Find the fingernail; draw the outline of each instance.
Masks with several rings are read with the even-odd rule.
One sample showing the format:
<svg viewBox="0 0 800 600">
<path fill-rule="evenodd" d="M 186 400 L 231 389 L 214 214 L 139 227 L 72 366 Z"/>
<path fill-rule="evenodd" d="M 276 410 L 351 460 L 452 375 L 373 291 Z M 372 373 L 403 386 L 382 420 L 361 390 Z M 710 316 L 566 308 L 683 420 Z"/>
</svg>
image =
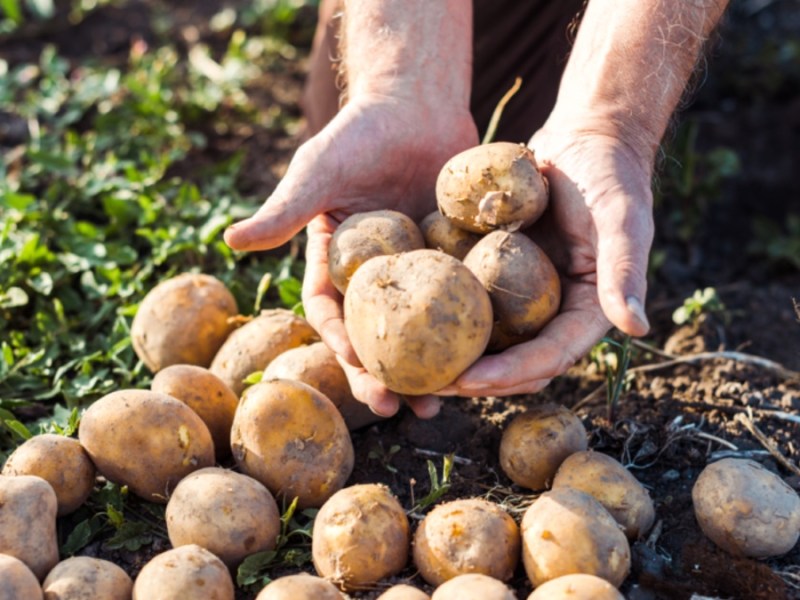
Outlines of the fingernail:
<svg viewBox="0 0 800 600">
<path fill-rule="evenodd" d="M 453 386 L 448 386 L 446 387 L 441 389 L 436 392 L 437 395 L 455 395 L 456 393 L 456 388 Z"/>
<path fill-rule="evenodd" d="M 628 296 L 626 299 L 626 305 L 628 309 L 633 315 L 645 328 L 649 330 L 650 326 L 641 301 L 636 296 Z"/>
<path fill-rule="evenodd" d="M 472 382 L 468 381 L 467 382 L 461 383 L 460 386 L 462 389 L 470 391 L 478 391 L 491 388 L 491 386 L 489 383 L 477 381 Z"/>
</svg>

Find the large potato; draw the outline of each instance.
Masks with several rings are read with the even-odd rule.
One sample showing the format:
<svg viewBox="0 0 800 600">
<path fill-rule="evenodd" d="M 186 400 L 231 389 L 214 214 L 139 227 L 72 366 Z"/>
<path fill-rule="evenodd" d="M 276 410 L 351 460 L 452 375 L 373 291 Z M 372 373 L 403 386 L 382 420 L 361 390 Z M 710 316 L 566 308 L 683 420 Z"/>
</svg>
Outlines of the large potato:
<svg viewBox="0 0 800 600">
<path fill-rule="evenodd" d="M 354 452 L 349 433 L 342 417 L 328 398 L 308 385 L 297 381 L 276 379 L 258 383 L 247 389 L 243 395 L 235 416 L 231 437 L 233 455 L 241 471 L 263 483 L 276 496 L 288 501 L 298 497 L 298 507 L 319 507 L 332 495 L 343 487 L 353 468 Z"/>
<path fill-rule="evenodd" d="M 473 573 L 460 575 L 449 580 L 437 588 L 431 596 L 431 600 L 517 600 L 515 594 L 502 582 L 489 576 L 482 574 Z"/>
<path fill-rule="evenodd" d="M 357 400 L 353 395 L 347 378 L 333 351 L 322 342 L 317 342 L 306 346 L 301 346 L 287 350 L 270 362 L 263 374 L 263 379 L 290 379 L 305 383 L 321 392 L 330 399 L 342 415 L 349 430 L 354 430 L 382 419 L 373 413 L 367 405 Z"/>
<path fill-rule="evenodd" d="M 706 466 L 699 476 L 692 490 L 692 498 L 697 521 L 706 536 L 722 549 L 734 555 L 763 558 L 784 554 L 793 548 L 800 536 L 800 496 L 779 477 L 754 461 L 746 459 L 726 458 Z"/>
<path fill-rule="evenodd" d="M 106 395 L 90 406 L 84 414 L 79 427 L 79 439 L 99 471 L 110 481 L 128 486 L 137 495 L 152 502 L 165 503 L 171 491 L 183 477 L 195 470 L 214 465 L 214 446 L 208 429 L 199 416 L 184 403 L 168 395 L 146 390 L 119 390 Z"/>
<path fill-rule="evenodd" d="M 317 334 L 305 319 L 286 309 L 263 310 L 259 315 L 232 333 L 215 355 L 209 370 L 222 380 L 239 397 L 245 387 L 244 379 L 252 373 L 264 370 L 273 359 L 285 351 L 298 346 L 308 344 L 318 340 Z"/>
<path fill-rule="evenodd" d="M 345 600 L 345 598 L 332 583 L 324 579 L 305 573 L 280 577 L 270 582 L 257 596 L 255 600 Z"/>
<path fill-rule="evenodd" d="M 26 564 L 13 556 L 0 553 L 0 600 L 43 600 L 43 592 L 37 578 Z"/>
<path fill-rule="evenodd" d="M 120 567 L 109 561 L 85 556 L 80 556 L 67 559 L 59 563 L 49 572 L 42 585 L 46 600 L 130 600 L 132 592 L 133 582 L 126 572 Z"/>
<path fill-rule="evenodd" d="M 542 494 L 526 511 L 521 524 L 523 543 L 522 558 L 527 575 L 534 587 L 561 576 L 573 573 L 584 573 L 601 577 L 618 587 L 627 576 L 631 565 L 630 548 L 627 539 L 620 527 L 604 507 L 590 495 L 575 489 L 564 487 Z"/>
<path fill-rule="evenodd" d="M 647 532 L 653 524 L 655 517 L 654 505 L 645 487 L 618 461 L 608 455 L 591 451 L 581 451 L 573 454 L 566 458 L 558 469 L 552 484 L 552 488 L 571 487 L 587 493 L 599 501 L 623 528 L 629 540 L 636 540 Z"/>
<path fill-rule="evenodd" d="M 437 506 L 423 519 L 414 535 L 413 560 L 423 578 L 432 585 L 439 585 L 458 575 L 469 573 L 481 573 L 506 582 L 511 578 L 518 563 L 520 554 L 520 533 L 516 523 L 500 506 L 482 499 L 475 498 L 454 500 Z"/>
<path fill-rule="evenodd" d="M 378 597 L 377 600 L 430 600 L 430 596 L 421 590 L 412 586 L 403 584 L 398 584 L 390 588 Z"/>
<path fill-rule="evenodd" d="M 196 471 L 184 478 L 176 487 L 166 507 L 166 523 L 170 541 L 174 547 L 196 544 L 212 552 L 232 569 L 250 554 L 274 549 L 281 526 L 279 510 L 270 492 L 259 482 L 247 476 L 220 468 L 210 467 Z"/>
<path fill-rule="evenodd" d="M 235 594 L 234 586 L 230 573 L 222 561 L 209 551 L 197 545 L 186 545 L 163 552 L 149 561 L 142 569 L 134 582 L 132 600 L 234 600 Z"/>
<path fill-rule="evenodd" d="M 436 195 L 440 212 L 462 229 L 484 234 L 496 229 L 514 230 L 529 226 L 544 212 L 548 203 L 548 183 L 540 172 L 532 151 L 524 145 L 505 142 L 496 142 L 471 148 L 456 155 L 445 164 L 437 178 Z"/>
<path fill-rule="evenodd" d="M 331 239 L 328 251 L 328 269 L 331 280 L 340 293 L 344 294 L 353 275 L 360 266 L 369 259 L 376 256 L 395 254 L 423 248 L 425 243 L 420 230 L 411 218 L 402 213 L 391 210 L 380 210 L 355 214 L 344 220 L 336 229 Z"/>
<path fill-rule="evenodd" d="M 141 302 L 131 326 L 131 340 L 136 354 L 153 373 L 171 364 L 191 364 L 207 367 L 222 344 L 234 327 L 232 320 L 238 311 L 235 299 L 222 282 L 209 275 L 185 273 L 167 280 L 154 287 Z"/>
<path fill-rule="evenodd" d="M 456 258 L 462 260 L 482 237 L 478 234 L 468 231 L 457 226 L 437 210 L 426 216 L 420 223 L 420 228 L 427 248 L 443 251 L 447 254 Z"/>
<path fill-rule="evenodd" d="M 390 389 L 401 394 L 421 395 L 436 391 L 451 383 L 483 353 L 489 340 L 492 326 L 492 310 L 488 294 L 474 275 L 458 260 L 441 252 L 425 249 L 392 256 L 375 257 L 362 265 L 351 281 L 344 302 L 345 327 L 357 356 L 367 371 Z"/>
<path fill-rule="evenodd" d="M 520 486 L 533 490 L 541 490 L 548 487 L 560 465 L 571 454 L 588 449 L 587 434 L 582 422 L 564 406 L 547 403 L 532 408 L 525 412 L 516 416 L 503 432 L 499 452 L 500 465 L 507 476 Z"/>
<path fill-rule="evenodd" d="M 13 452 L 2 469 L 2 475 L 33 475 L 43 478 L 54 488 L 58 502 L 58 517 L 68 514 L 79 508 L 91 494 L 94 486 L 96 469 L 89 456 L 77 439 L 54 434 L 41 434 L 28 439 Z"/>
<path fill-rule="evenodd" d="M 536 588 L 527 600 L 625 600 L 622 594 L 610 583 L 604 579 L 588 574 L 569 574 L 549 581 Z"/>
<path fill-rule="evenodd" d="M 530 238 L 519 232 L 494 231 L 483 237 L 472 249 L 464 259 L 464 263 L 476 276 L 488 291 L 491 300 L 495 322 L 489 349 L 493 351 L 500 351 L 510 346 L 530 340 L 558 313 L 561 299 L 561 289 L 558 273 L 548 257 Z"/>
<path fill-rule="evenodd" d="M 408 520 L 402 507 L 386 486 L 374 484 L 361 484 L 342 489 L 326 501 L 315 518 L 312 541 L 312 559 L 318 574 L 347 589 L 358 589 L 367 587 L 402 570 L 408 560 L 410 543 L 410 534 Z"/>
<path fill-rule="evenodd" d="M 0 476 L 0 553 L 15 557 L 25 563 L 38 579 L 42 580 L 59 559 L 59 553 L 56 526 L 57 500 L 53 487 L 40 477 L 29 475 Z"/>
<path fill-rule="evenodd" d="M 214 444 L 217 459 L 222 460 L 230 455 L 230 432 L 239 398 L 224 382 L 206 368 L 192 365 L 171 365 L 158 372 L 151 383 L 151 390 L 171 396 L 185 403 L 201 418 L 208 428 Z"/>
</svg>

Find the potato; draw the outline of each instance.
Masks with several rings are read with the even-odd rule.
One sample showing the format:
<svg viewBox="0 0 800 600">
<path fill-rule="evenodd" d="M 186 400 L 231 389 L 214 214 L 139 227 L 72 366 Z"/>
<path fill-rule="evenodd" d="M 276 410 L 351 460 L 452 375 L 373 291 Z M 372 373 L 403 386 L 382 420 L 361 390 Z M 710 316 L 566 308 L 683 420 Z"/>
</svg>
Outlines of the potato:
<svg viewBox="0 0 800 600">
<path fill-rule="evenodd" d="M 562 576 L 547 582 L 536 588 L 527 600 L 625 600 L 622 594 L 612 585 L 607 581 L 593 575 L 576 573 Z"/>
<path fill-rule="evenodd" d="M 547 488 L 562 462 L 571 454 L 587 449 L 587 434 L 582 422 L 564 406 L 547 403 L 532 408 L 525 412 L 516 416 L 503 432 L 499 450 L 499 458 L 501 467 L 507 476 L 518 485 L 533 490 L 541 490 Z"/>
<path fill-rule="evenodd" d="M 412 219 L 404 214 L 393 210 L 379 210 L 355 214 L 344 220 L 336 229 L 331 239 L 328 251 L 328 265 L 329 275 L 334 286 L 344 295 L 350 280 L 358 268 L 369 259 L 376 256 L 389 255 L 425 248 L 425 242 L 419 229 Z"/>
<path fill-rule="evenodd" d="M 207 367 L 233 328 L 232 319 L 238 311 L 235 299 L 222 282 L 209 275 L 185 273 L 162 282 L 149 291 L 140 304 L 131 326 L 131 340 L 136 354 L 153 373 L 171 364 L 190 364 Z"/>
<path fill-rule="evenodd" d="M 483 574 L 473 573 L 460 575 L 449 580 L 437 588 L 431 596 L 431 600 L 516 600 L 516 596 L 503 582 Z"/>
<path fill-rule="evenodd" d="M 345 598 L 332 583 L 324 579 L 305 573 L 279 577 L 270 583 L 257 595 L 256 600 L 345 600 Z"/>
<path fill-rule="evenodd" d="M 263 310 L 259 315 L 232 333 L 218 351 L 210 367 L 210 371 L 224 382 L 239 397 L 246 386 L 244 379 L 252 373 L 264 370 L 274 358 L 289 349 L 319 340 L 317 334 L 305 319 L 286 309 Z"/>
<path fill-rule="evenodd" d="M 92 461 L 77 439 L 54 434 L 40 434 L 27 440 L 10 455 L 2 470 L 2 475 L 34 475 L 42 478 L 52 486 L 56 494 L 58 505 L 58 516 L 66 515 L 76 510 L 86 501 L 94 487 L 96 470 Z"/>
<path fill-rule="evenodd" d="M 231 568 L 235 567 L 250 554 L 274 549 L 281 528 L 280 515 L 276 502 L 269 491 L 259 482 L 247 476 L 220 468 L 208 467 L 194 472 L 183 479 L 176 487 L 166 507 L 166 523 L 170 541 L 174 547 L 196 544 L 212 552 Z"/>
<path fill-rule="evenodd" d="M 67 559 L 57 564 L 50 572 L 45 579 L 42 586 L 47 600 L 130 600 L 132 592 L 133 582 L 124 570 L 110 561 L 84 556 L 80 556 Z"/>
<path fill-rule="evenodd" d="M 0 553 L 15 557 L 25 563 L 38 579 L 42 580 L 59 559 L 59 553 L 56 526 L 57 498 L 52 486 L 40 477 L 29 475 L 7 476 L 1 475 L 0 480 Z"/>
<path fill-rule="evenodd" d="M 396 574 L 402 570 L 408 560 L 410 543 L 410 534 L 408 520 L 402 507 L 387 487 L 376 484 L 361 484 L 342 489 L 325 502 L 315 519 L 312 538 L 312 559 L 318 574 L 349 590 L 367 588 L 385 578 Z"/>
<path fill-rule="evenodd" d="M 779 477 L 754 461 L 746 459 L 726 458 L 705 466 L 691 490 L 696 519 L 705 535 L 721 548 L 731 554 L 756 558 L 765 558 L 785 554 L 794 547 L 800 536 L 800 496 Z"/>
<path fill-rule="evenodd" d="M 392 256 L 376 257 L 365 263 L 353 277 L 344 300 L 345 327 L 357 355 L 366 370 L 390 389 L 401 394 L 420 395 L 436 391 L 451 383 L 484 353 L 492 327 L 492 312 L 488 294 L 474 275 L 459 260 L 438 251 L 423 249 Z"/>
<path fill-rule="evenodd" d="M 571 455 L 563 461 L 554 478 L 551 488 L 571 487 L 589 494 L 599 501 L 623 528 L 629 540 L 636 540 L 650 530 L 655 518 L 655 510 L 649 494 L 642 484 L 620 463 L 608 455 L 591 451 L 581 451 Z"/>
<path fill-rule="evenodd" d="M 316 343 L 287 350 L 270 362 L 263 374 L 263 379 L 290 379 L 305 383 L 321 392 L 330 399 L 342 415 L 347 426 L 352 431 L 382 419 L 373 413 L 368 406 L 356 399 L 353 395 L 347 378 L 333 351 L 322 342 Z"/>
<path fill-rule="evenodd" d="M 532 151 L 524 145 L 505 142 L 496 142 L 471 148 L 451 158 L 443 167 L 436 181 L 436 197 L 440 212 L 458 226 L 469 231 L 484 233 L 497 229 L 515 230 L 529 226 L 544 212 L 548 203 L 548 183 L 540 172 Z"/>
<path fill-rule="evenodd" d="M 523 543 L 522 558 L 527 575 L 534 587 L 561 576 L 573 573 L 582 573 L 599 576 L 618 587 L 627 576 L 631 565 L 630 548 L 627 539 L 620 527 L 604 507 L 590 495 L 575 489 L 564 487 L 542 494 L 527 510 L 521 524 Z"/>
<path fill-rule="evenodd" d="M 90 406 L 82 417 L 79 428 L 79 439 L 100 473 L 110 481 L 128 486 L 132 492 L 149 501 L 165 504 L 171 491 L 183 477 L 196 470 L 214 464 L 214 446 L 208 429 L 199 416 L 184 403 L 168 395 L 146 390 L 119 390 L 106 395 Z"/>
<path fill-rule="evenodd" d="M 420 228 L 427 248 L 441 251 L 462 261 L 475 244 L 481 239 L 480 235 L 458 227 L 437 210 L 426 216 L 420 223 Z"/>
<path fill-rule="evenodd" d="M 246 390 L 235 415 L 231 438 L 233 455 L 241 471 L 263 483 L 274 495 L 288 501 L 297 496 L 299 508 L 319 507 L 332 495 L 343 487 L 353 468 L 354 452 L 349 433 L 342 417 L 328 398 L 304 383 L 288 380 L 277 379 L 259 382 Z"/>
<path fill-rule="evenodd" d="M 239 398 L 224 382 L 206 368 L 192 365 L 172 365 L 158 372 L 151 383 L 151 390 L 171 396 L 183 402 L 199 415 L 208 428 L 213 441 L 217 460 L 222 460 L 230 455 L 230 432 Z"/>
<path fill-rule="evenodd" d="M 549 258 L 530 238 L 519 232 L 494 231 L 483 237 L 472 249 L 464 259 L 464 263 L 476 276 L 489 292 L 495 321 L 489 350 L 499 351 L 516 344 L 531 340 L 558 312 L 561 299 L 561 289 L 558 273 Z"/>
<path fill-rule="evenodd" d="M 230 573 L 222 561 L 209 551 L 197 545 L 186 545 L 163 552 L 149 561 L 142 569 L 134 582 L 132 600 L 186 600 L 190 599 L 217 600 L 234 600 L 235 594 L 234 586 Z"/>
<path fill-rule="evenodd" d="M 520 554 L 520 533 L 516 523 L 500 506 L 482 499 L 474 498 L 455 500 L 436 506 L 423 520 L 417 528 L 414 539 L 413 556 L 414 562 L 423 578 L 432 585 L 439 585 L 458 575 L 469 573 L 481 573 L 506 582 L 511 578 L 518 563 Z"/>
<path fill-rule="evenodd" d="M 0 554 L 0 600 L 43 600 L 43 591 L 36 576 L 24 562 L 10 555 Z"/>
<path fill-rule="evenodd" d="M 387 590 L 376 599 L 379 600 L 430 600 L 429 595 L 418 589 L 412 586 L 403 584 L 399 584 L 392 587 Z"/>
</svg>

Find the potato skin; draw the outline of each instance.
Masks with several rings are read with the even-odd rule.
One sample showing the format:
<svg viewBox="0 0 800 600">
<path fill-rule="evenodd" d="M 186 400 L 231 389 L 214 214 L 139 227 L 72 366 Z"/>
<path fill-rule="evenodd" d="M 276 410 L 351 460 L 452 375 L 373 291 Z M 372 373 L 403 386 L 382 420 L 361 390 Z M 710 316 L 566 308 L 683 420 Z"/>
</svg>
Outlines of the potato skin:
<svg viewBox="0 0 800 600">
<path fill-rule="evenodd" d="M 558 312 L 561 300 L 561 288 L 559 276 L 553 264 L 541 248 L 523 233 L 518 232 L 494 231 L 483 237 L 472 249 L 464 259 L 464 263 L 476 276 L 488 291 L 491 300 L 495 322 L 489 349 L 493 351 L 501 351 L 512 345 L 531 340 Z"/>
<path fill-rule="evenodd" d="M 235 416 L 231 436 L 233 455 L 241 471 L 264 484 L 275 497 L 290 501 L 297 496 L 299 508 L 319 507 L 332 495 L 343 487 L 353 468 L 354 452 L 349 433 L 342 417 L 328 398 L 313 388 L 298 381 L 275 379 L 253 385 L 245 391 Z"/>
<path fill-rule="evenodd" d="M 506 582 L 512 577 L 520 556 L 520 533 L 516 522 L 500 506 L 482 499 L 475 498 L 451 501 L 437 506 L 422 520 L 414 535 L 413 559 L 422 577 L 430 584 L 436 586 L 459 575 L 469 573 L 481 573 Z"/>
<path fill-rule="evenodd" d="M 352 279 L 344 300 L 345 327 L 357 355 L 366 370 L 390 389 L 401 394 L 420 395 L 436 391 L 451 383 L 478 358 L 482 355 L 488 343 L 493 321 L 491 305 L 488 294 L 474 275 L 458 260 L 441 252 L 425 249 L 397 255 L 373 258 L 362 266 Z"/>
<path fill-rule="evenodd" d="M 194 472 L 183 479 L 176 487 L 166 507 L 166 523 L 170 541 L 174 547 L 196 544 L 212 552 L 231 568 L 235 567 L 250 554 L 274 549 L 281 527 L 279 510 L 273 496 L 260 482 L 241 474 L 215 467 L 208 467 Z"/>
<path fill-rule="evenodd" d="M 343 221 L 333 233 L 328 250 L 328 268 L 331 281 L 340 293 L 344 295 L 350 280 L 358 268 L 369 259 L 377 256 L 394 254 L 424 248 L 425 242 L 419 229 L 412 219 L 403 213 L 391 210 L 379 210 L 354 214 Z"/>
<path fill-rule="evenodd" d="M 332 583 L 322 578 L 305 573 L 279 577 L 270 583 L 257 595 L 256 600 L 343 600 L 346 599 Z"/>
<path fill-rule="evenodd" d="M 387 590 L 376 599 L 379 600 L 430 600 L 430 596 L 421 590 L 412 586 L 403 584 L 399 584 L 392 587 Z"/>
<path fill-rule="evenodd" d="M 212 276 L 203 274 L 185 273 L 159 283 L 142 300 L 131 326 L 131 340 L 136 354 L 153 373 L 173 364 L 191 364 L 207 367 L 234 326 L 230 319 L 239 313 L 235 299 L 222 282 Z"/>
<path fill-rule="evenodd" d="M 59 553 L 56 526 L 57 500 L 53 487 L 40 477 L 29 475 L 8 476 L 2 475 L 0 479 L 0 553 L 15 557 L 25 563 L 38 579 L 42 580 L 59 559 Z"/>
<path fill-rule="evenodd" d="M 459 227 L 478 233 L 487 233 L 496 229 L 514 230 L 527 227 L 539 218 L 548 205 L 548 183 L 539 171 L 533 152 L 524 145 L 505 142 L 496 142 L 470 148 L 451 158 L 441 170 L 436 183 L 436 197 L 440 212 Z"/>
<path fill-rule="evenodd" d="M 331 400 L 341 414 L 349 430 L 352 431 L 383 419 L 371 412 L 367 405 L 357 400 L 353 395 L 347 378 L 333 351 L 322 342 L 316 342 L 306 346 L 301 346 L 287 350 L 270 362 L 263 374 L 263 379 L 290 379 L 305 383 L 321 392 Z"/>
<path fill-rule="evenodd" d="M 132 600 L 185 600 L 192 598 L 207 600 L 234 600 L 235 593 L 234 586 L 230 573 L 221 560 L 207 550 L 196 545 L 186 545 L 163 552 L 149 561 L 142 569 L 134 582 Z"/>
<path fill-rule="evenodd" d="M 571 454 L 588 449 L 587 434 L 582 423 L 576 416 L 563 406 L 551 403 L 546 403 L 532 408 L 516 416 L 503 432 L 499 450 L 499 458 L 501 467 L 507 476 L 520 486 L 533 490 L 541 490 L 548 487 L 560 465 Z"/>
<path fill-rule="evenodd" d="M 0 600 L 43 600 L 43 592 L 37 578 L 27 565 L 16 557 L 0 553 Z"/>
<path fill-rule="evenodd" d="M 166 394 L 183 402 L 199 415 L 208 428 L 213 441 L 217 460 L 221 460 L 230 456 L 230 432 L 239 398 L 224 382 L 206 368 L 192 365 L 171 365 L 158 372 L 151 383 L 151 391 Z"/>
<path fill-rule="evenodd" d="M 577 573 L 559 577 L 538 586 L 526 600 L 626 600 L 623 596 L 611 583 L 593 575 Z"/>
<path fill-rule="evenodd" d="M 364 588 L 401 571 L 408 560 L 410 544 L 410 530 L 406 515 L 402 507 L 386 486 L 375 484 L 361 484 L 342 489 L 325 502 L 315 519 L 312 540 L 312 560 L 319 575 L 348 590 Z"/>
<path fill-rule="evenodd" d="M 202 419 L 184 403 L 168 395 L 146 390 L 119 390 L 106 395 L 90 406 L 84 414 L 79 427 L 79 439 L 98 469 L 108 480 L 129 486 L 132 492 L 151 502 L 165 503 L 171 491 L 183 477 L 196 470 L 214 464 L 214 445 L 208 429 Z"/>
<path fill-rule="evenodd" d="M 515 595 L 503 582 L 486 575 L 473 573 L 460 575 L 449 580 L 437 588 L 431 596 L 431 600 L 517 600 Z"/>
<path fill-rule="evenodd" d="M 420 223 L 420 228 L 427 248 L 441 251 L 462 261 L 475 244 L 481 239 L 480 235 L 461 228 L 456 225 L 437 210 L 426 216 Z"/>
<path fill-rule="evenodd" d="M 705 466 L 692 489 L 692 497 L 696 519 L 705 535 L 721 548 L 733 555 L 763 558 L 784 554 L 793 548 L 800 536 L 800 496 L 779 477 L 756 462 L 748 459 L 726 458 Z"/>
<path fill-rule="evenodd" d="M 305 319 L 286 309 L 271 309 L 263 311 L 256 317 L 231 333 L 214 358 L 209 370 L 220 379 L 239 397 L 246 386 L 243 380 L 252 373 L 264 370 L 274 358 L 289 349 L 319 340 L 315 331 Z"/>
<path fill-rule="evenodd" d="M 94 600 L 98 599 L 109 600 L 130 600 L 132 592 L 133 582 L 124 570 L 110 561 L 84 556 L 77 556 L 65 560 L 57 564 L 46 577 L 42 585 L 47 600 Z"/>
<path fill-rule="evenodd" d="M 55 434 L 39 434 L 25 441 L 10 455 L 2 470 L 2 475 L 33 475 L 43 478 L 52 486 L 56 494 L 58 503 L 58 516 L 66 515 L 78 509 L 87 499 L 94 488 L 96 471 L 94 464 L 77 439 Z"/>
<path fill-rule="evenodd" d="M 598 576 L 618 587 L 628 575 L 631 564 L 630 548 L 627 539 L 618 524 L 599 502 L 586 493 L 571 488 L 563 487 L 543 494 L 529 507 L 523 518 L 521 526 L 523 545 L 522 558 L 527 575 L 534 587 L 561 576 L 573 573 L 585 573 Z"/>
</svg>

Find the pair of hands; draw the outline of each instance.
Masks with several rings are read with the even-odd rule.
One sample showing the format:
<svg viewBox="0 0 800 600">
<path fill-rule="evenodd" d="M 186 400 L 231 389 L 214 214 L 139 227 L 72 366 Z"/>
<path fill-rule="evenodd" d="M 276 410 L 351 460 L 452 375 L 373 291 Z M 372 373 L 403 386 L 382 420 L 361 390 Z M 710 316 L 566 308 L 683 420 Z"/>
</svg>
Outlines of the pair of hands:
<svg viewBox="0 0 800 600">
<path fill-rule="evenodd" d="M 401 398 L 363 371 L 347 337 L 342 317 L 341 296 L 331 283 L 327 271 L 327 250 L 333 230 L 350 214 L 389 208 L 406 213 L 417 220 L 436 209 L 434 186 L 440 167 L 454 154 L 478 144 L 476 127 L 468 111 L 440 108 L 434 112 L 417 103 L 380 96 L 352 99 L 323 130 L 300 147 L 275 192 L 252 217 L 232 226 L 225 232 L 225 240 L 233 249 L 253 251 L 280 246 L 307 225 L 308 237 L 303 299 L 307 319 L 337 356 L 347 374 L 354 396 L 383 416 L 394 414 L 404 399 L 419 417 L 432 417 L 439 411 L 439 396 L 500 396 L 538 391 L 580 359 L 613 325 L 630 334 L 643 335 L 649 329 L 644 312 L 647 259 L 653 233 L 650 162 L 622 140 L 597 132 L 547 124 L 530 139 L 537 161 L 550 184 L 551 204 L 530 235 L 552 258 L 562 278 L 562 302 L 560 312 L 532 341 L 512 347 L 502 353 L 481 358 L 448 387 L 428 397 Z"/>
</svg>

